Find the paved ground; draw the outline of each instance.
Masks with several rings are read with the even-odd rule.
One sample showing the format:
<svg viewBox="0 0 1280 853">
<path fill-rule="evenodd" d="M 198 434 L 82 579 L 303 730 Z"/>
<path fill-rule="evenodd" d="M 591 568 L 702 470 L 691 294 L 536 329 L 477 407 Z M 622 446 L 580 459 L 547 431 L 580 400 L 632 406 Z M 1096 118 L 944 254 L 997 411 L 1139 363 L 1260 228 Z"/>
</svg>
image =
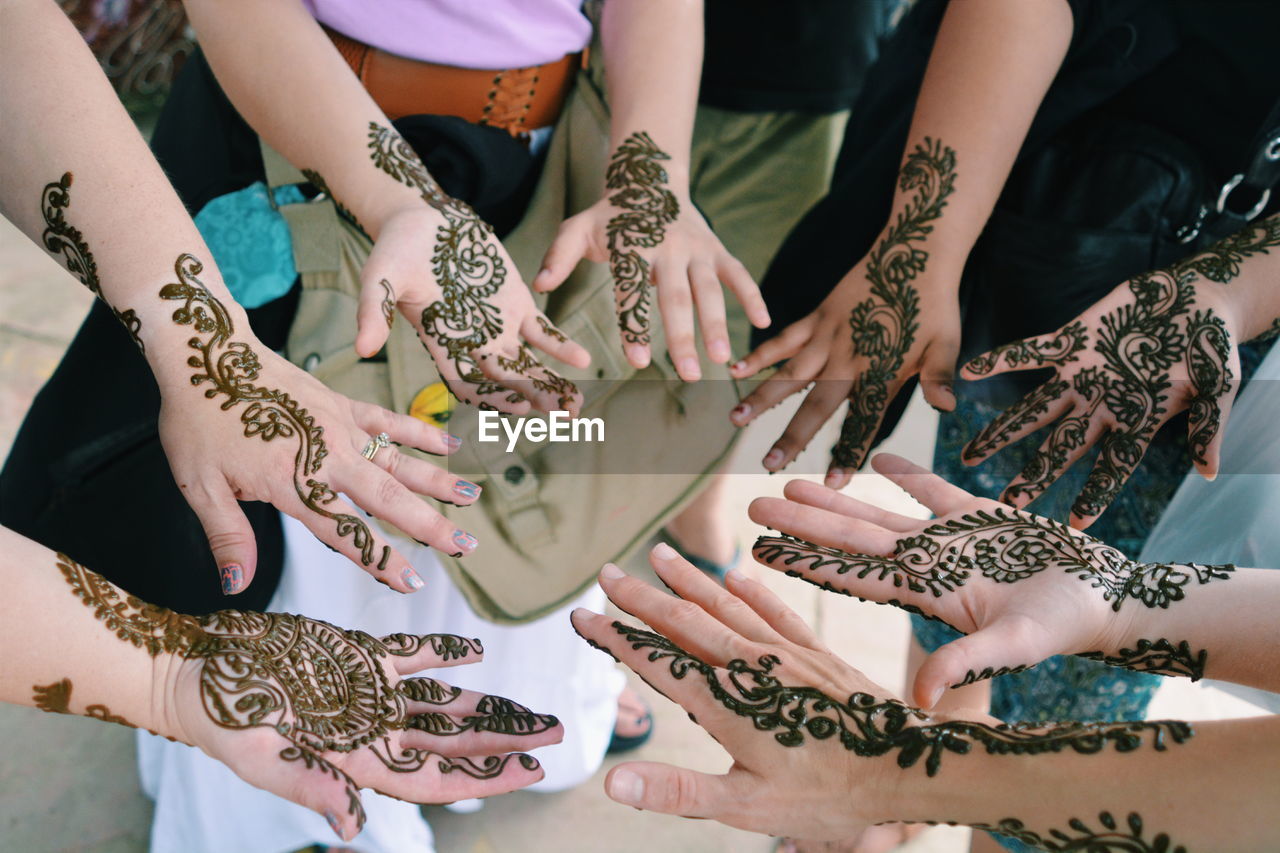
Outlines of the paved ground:
<svg viewBox="0 0 1280 853">
<path fill-rule="evenodd" d="M 150 804 L 139 790 L 132 755 L 132 733 L 117 727 L 0 705 L 0 852 L 49 853 L 56 851 L 102 851 L 130 853 L 146 850 Z M 638 812 L 614 805 L 603 796 L 601 784 L 606 767 L 591 782 L 574 791 L 553 795 L 515 794 L 493 800 L 475 815 L 456 815 L 439 808 L 427 809 L 443 853 L 490 853 L 518 850 L 534 853 L 605 853 L 631 851 L 763 853 L 772 849 L 773 841 L 701 821 L 689 821 Z M 0 218 L 0 457 L 5 456 L 28 403 L 55 366 L 84 314 L 90 298 L 84 290 Z M 884 687 L 901 690 L 907 631 L 906 618 L 899 612 L 822 593 L 808 585 L 768 572 L 767 581 L 816 627 L 827 642 Z M 729 763 L 725 752 L 671 704 L 639 685 L 656 707 L 656 736 L 637 756 L 648 760 L 673 761 L 707 771 L 723 770 Z M 1252 714 L 1252 707 L 1214 690 L 1171 679 L 1158 693 L 1152 716 L 1198 719 Z M 927 464 L 930 457 L 935 418 L 917 399 L 887 448 Z M 734 481 L 734 513 L 744 547 L 759 533 L 745 516 L 745 506 L 755 495 L 779 494 L 787 478 L 740 474 Z M 847 491 L 906 513 L 921 509 L 877 475 L 858 475 Z M 967 848 L 967 829 L 935 828 L 904 849 L 918 853 L 956 853 Z M 743 443 L 744 459 L 759 459 L 790 413 L 781 409 L 764 418 Z M 795 465 L 799 470 L 818 471 L 822 463 L 816 450 Z M 814 448 L 830 447 L 829 436 L 814 441 Z"/>
</svg>

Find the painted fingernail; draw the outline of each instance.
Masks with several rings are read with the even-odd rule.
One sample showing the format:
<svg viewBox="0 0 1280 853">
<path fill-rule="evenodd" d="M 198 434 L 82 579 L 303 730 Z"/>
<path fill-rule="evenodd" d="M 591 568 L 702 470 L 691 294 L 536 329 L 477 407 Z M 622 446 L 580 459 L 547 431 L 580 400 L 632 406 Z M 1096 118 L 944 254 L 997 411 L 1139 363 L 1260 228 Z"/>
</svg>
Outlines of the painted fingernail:
<svg viewBox="0 0 1280 853">
<path fill-rule="evenodd" d="M 477 497 L 481 490 L 480 486 L 469 481 L 463 480 L 457 480 L 453 486 L 453 491 L 460 496 L 467 499 L 473 499 Z"/>
<path fill-rule="evenodd" d="M 843 469 L 838 468 L 834 468 L 829 470 L 826 476 L 825 481 L 827 485 L 832 487 L 842 479 L 844 475 Z"/>
<path fill-rule="evenodd" d="M 462 439 L 458 436 L 446 433 L 443 438 L 445 445 L 451 450 L 456 450 L 462 445 Z"/>
<path fill-rule="evenodd" d="M 744 359 L 739 361 L 733 364 L 731 368 L 732 372 L 739 373 L 745 371 L 747 368 L 747 364 Z"/>
<path fill-rule="evenodd" d="M 609 796 L 616 801 L 627 805 L 638 806 L 642 803 L 644 792 L 644 781 L 638 774 L 624 769 L 619 769 L 614 772 L 609 781 Z"/>
<path fill-rule="evenodd" d="M 735 420 L 742 421 L 750 416 L 752 409 L 750 405 L 744 402 L 745 403 L 741 403 L 732 410 L 731 415 Z"/>
<path fill-rule="evenodd" d="M 342 830 L 341 825 L 337 816 L 333 811 L 329 810 L 324 813 L 325 818 L 334 833 L 341 839 L 345 841 L 346 839 Z"/>
<path fill-rule="evenodd" d="M 424 587 L 425 583 L 417 572 L 411 567 L 407 567 L 402 570 L 402 577 L 406 585 L 415 591 Z"/>
<path fill-rule="evenodd" d="M 700 378 L 700 366 L 697 359 L 693 358 L 685 358 L 680 361 L 678 367 L 678 373 L 688 380 L 692 380 Z"/>
<path fill-rule="evenodd" d="M 764 457 L 763 464 L 765 468 L 771 469 L 775 469 L 782 463 L 784 456 L 783 450 L 775 447 Z"/>
<path fill-rule="evenodd" d="M 668 543 L 662 542 L 654 546 L 651 553 L 657 558 L 665 561 L 674 559 L 679 555 Z"/>
<path fill-rule="evenodd" d="M 219 569 L 221 588 L 224 595 L 231 595 L 239 592 L 244 580 L 244 572 L 242 566 L 233 563 L 221 566 Z"/>
<path fill-rule="evenodd" d="M 478 540 L 474 536 L 459 529 L 454 531 L 452 535 L 452 540 L 456 546 L 460 548 L 462 551 L 467 552 L 474 550 L 478 544 Z"/>
<path fill-rule="evenodd" d="M 625 574 L 619 567 L 612 563 L 607 563 L 602 567 L 601 574 L 602 576 L 608 579 L 616 579 L 624 577 Z"/>
</svg>

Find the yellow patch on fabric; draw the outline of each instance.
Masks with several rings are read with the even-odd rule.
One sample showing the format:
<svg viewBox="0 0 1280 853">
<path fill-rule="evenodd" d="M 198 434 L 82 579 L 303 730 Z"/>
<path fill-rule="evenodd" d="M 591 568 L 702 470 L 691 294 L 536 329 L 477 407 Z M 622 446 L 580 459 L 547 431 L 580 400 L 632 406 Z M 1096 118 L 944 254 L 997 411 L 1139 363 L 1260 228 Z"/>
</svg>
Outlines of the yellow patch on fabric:
<svg viewBox="0 0 1280 853">
<path fill-rule="evenodd" d="M 444 382 L 437 382 L 421 389 L 414 397 L 410 404 L 408 413 L 412 416 L 437 427 L 444 427 L 448 422 L 454 408 L 455 400 L 448 390 Z"/>
</svg>

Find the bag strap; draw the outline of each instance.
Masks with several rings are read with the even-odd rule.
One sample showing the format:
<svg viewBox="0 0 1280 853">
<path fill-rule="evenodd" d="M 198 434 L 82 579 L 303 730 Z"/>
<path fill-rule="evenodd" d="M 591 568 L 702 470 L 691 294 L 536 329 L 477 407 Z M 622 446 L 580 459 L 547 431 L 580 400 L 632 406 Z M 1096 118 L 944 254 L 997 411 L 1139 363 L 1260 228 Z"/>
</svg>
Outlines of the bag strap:
<svg viewBox="0 0 1280 853">
<path fill-rule="evenodd" d="M 1195 222 L 1178 230 L 1177 237 L 1180 243 L 1193 243 L 1206 230 L 1219 237 L 1233 233 L 1259 216 L 1269 204 L 1273 188 L 1280 184 L 1280 99 L 1272 106 L 1249 147 L 1252 156 L 1246 169 L 1235 174 L 1222 185 L 1212 206 L 1208 204 L 1201 205 Z"/>
</svg>

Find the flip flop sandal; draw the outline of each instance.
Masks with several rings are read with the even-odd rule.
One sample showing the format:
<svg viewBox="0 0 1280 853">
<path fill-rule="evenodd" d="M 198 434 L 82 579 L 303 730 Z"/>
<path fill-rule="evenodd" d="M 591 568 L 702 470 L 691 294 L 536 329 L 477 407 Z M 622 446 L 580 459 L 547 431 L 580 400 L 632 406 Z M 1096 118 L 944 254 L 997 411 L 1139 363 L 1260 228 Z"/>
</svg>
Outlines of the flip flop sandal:
<svg viewBox="0 0 1280 853">
<path fill-rule="evenodd" d="M 733 556 L 728 562 L 723 564 L 714 562 L 708 558 L 691 553 L 684 549 L 665 527 L 658 532 L 658 539 L 670 546 L 683 558 L 696 568 L 723 585 L 727 573 L 740 563 L 742 550 L 740 546 L 736 546 Z"/>
<path fill-rule="evenodd" d="M 641 719 L 648 721 L 648 728 L 638 735 L 621 735 L 614 731 L 606 751 L 610 756 L 635 750 L 644 744 L 651 738 L 654 728 L 654 721 L 649 705 L 641 697 L 640 701 L 645 709 Z"/>
</svg>

